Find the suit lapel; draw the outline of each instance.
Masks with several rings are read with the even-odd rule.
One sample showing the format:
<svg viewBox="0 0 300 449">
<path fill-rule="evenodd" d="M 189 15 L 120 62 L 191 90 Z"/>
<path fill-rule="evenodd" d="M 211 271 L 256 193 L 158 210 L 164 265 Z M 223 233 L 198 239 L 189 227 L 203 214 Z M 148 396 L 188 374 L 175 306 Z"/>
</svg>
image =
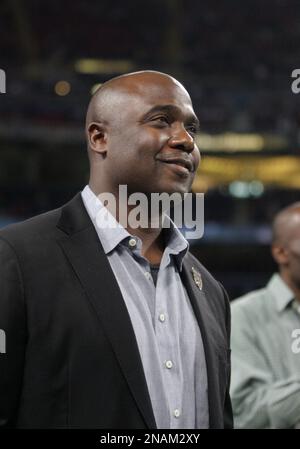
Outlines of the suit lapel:
<svg viewBox="0 0 300 449">
<path fill-rule="evenodd" d="M 193 267 L 197 268 L 188 255 L 183 261 L 182 279 L 185 286 L 193 308 L 201 333 L 206 361 L 208 384 L 208 394 L 209 416 L 210 428 L 214 428 L 222 426 L 222 421 L 223 411 L 220 403 L 219 386 L 219 365 L 220 343 L 223 339 L 217 326 L 216 319 L 213 315 L 205 291 L 206 287 L 205 283 L 201 291 L 193 276 Z"/>
<path fill-rule="evenodd" d="M 93 225 L 84 207 L 80 193 L 62 209 L 62 216 L 57 226 L 67 234 L 58 241 L 81 283 L 92 306 L 104 330 L 133 396 L 148 428 L 156 428 L 155 420 L 140 356 L 134 332 L 128 312 L 120 290 L 111 268 Z"/>
</svg>

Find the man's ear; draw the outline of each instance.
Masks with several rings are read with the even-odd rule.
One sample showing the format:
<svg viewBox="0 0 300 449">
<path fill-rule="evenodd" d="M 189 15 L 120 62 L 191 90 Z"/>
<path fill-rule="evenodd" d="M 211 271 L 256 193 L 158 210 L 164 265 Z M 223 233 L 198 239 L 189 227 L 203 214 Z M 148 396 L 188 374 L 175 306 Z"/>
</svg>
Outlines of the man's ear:
<svg viewBox="0 0 300 449">
<path fill-rule="evenodd" d="M 87 130 L 87 131 L 89 146 L 91 150 L 96 152 L 97 153 L 105 154 L 107 150 L 107 136 L 105 128 L 103 124 L 97 122 L 93 122 L 88 125 Z"/>
<path fill-rule="evenodd" d="M 277 263 L 279 265 L 285 265 L 289 262 L 288 251 L 282 246 L 277 244 L 273 244 L 271 249 L 273 258 Z"/>
</svg>

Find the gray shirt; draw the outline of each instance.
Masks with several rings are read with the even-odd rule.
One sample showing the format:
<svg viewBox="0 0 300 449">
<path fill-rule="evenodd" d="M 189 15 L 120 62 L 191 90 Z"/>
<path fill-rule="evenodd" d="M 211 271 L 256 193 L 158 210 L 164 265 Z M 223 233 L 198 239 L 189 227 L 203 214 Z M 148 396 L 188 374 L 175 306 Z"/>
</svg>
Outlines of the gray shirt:
<svg viewBox="0 0 300 449">
<path fill-rule="evenodd" d="M 83 202 L 92 220 L 119 286 L 129 314 L 136 338 L 140 354 L 157 427 L 169 429 L 186 428 L 209 428 L 207 388 L 207 371 L 201 334 L 189 299 L 180 277 L 183 259 L 188 249 L 188 243 L 171 220 L 167 243 L 157 274 L 156 286 L 153 280 L 149 263 L 141 254 L 142 243 L 139 238 L 129 234 L 126 229 L 116 222 L 114 228 L 105 226 L 103 222 L 103 205 L 87 185 L 82 193 Z M 110 220 L 115 221 L 111 215 Z"/>
<path fill-rule="evenodd" d="M 300 422 L 300 353 L 295 353 L 292 348 L 293 340 L 292 335 L 293 329 L 300 329 L 300 317 L 299 304 L 295 300 L 292 292 L 278 274 L 274 274 L 266 288 L 248 294 L 232 302 L 232 333 L 231 337 L 232 355 L 231 397 L 233 407 L 235 428 L 293 428 Z"/>
</svg>

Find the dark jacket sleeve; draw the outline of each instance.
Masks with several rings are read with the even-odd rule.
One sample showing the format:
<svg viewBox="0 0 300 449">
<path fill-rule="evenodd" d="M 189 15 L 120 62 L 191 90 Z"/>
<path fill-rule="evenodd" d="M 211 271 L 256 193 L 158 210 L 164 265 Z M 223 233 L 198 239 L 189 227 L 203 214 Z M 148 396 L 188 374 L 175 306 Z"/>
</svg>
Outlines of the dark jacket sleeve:
<svg viewBox="0 0 300 449">
<path fill-rule="evenodd" d="M 233 420 L 233 415 L 231 401 L 229 393 L 230 389 L 231 366 L 230 349 L 229 349 L 227 354 L 228 366 L 228 383 L 226 389 L 226 395 L 224 405 L 224 429 L 232 429 L 234 425 Z M 225 303 L 225 318 L 227 334 L 228 348 L 230 348 L 231 320 L 231 312 L 229 299 L 226 291 L 222 285 L 220 284 L 223 291 Z"/>
<path fill-rule="evenodd" d="M 0 319 L 1 341 L 0 364 L 0 428 L 7 427 L 13 427 L 19 402 L 23 373 L 23 369 L 26 340 L 26 327 L 24 297 L 22 278 L 19 263 L 16 255 L 11 245 L 0 236 Z"/>
</svg>

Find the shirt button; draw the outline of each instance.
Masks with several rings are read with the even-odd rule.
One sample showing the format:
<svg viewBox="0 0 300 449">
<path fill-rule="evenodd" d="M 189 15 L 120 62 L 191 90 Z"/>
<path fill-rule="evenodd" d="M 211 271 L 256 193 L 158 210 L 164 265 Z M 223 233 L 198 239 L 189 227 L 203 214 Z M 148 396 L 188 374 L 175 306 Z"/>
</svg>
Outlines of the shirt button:
<svg viewBox="0 0 300 449">
<path fill-rule="evenodd" d="M 159 316 L 159 320 L 162 322 L 166 321 L 165 320 L 165 314 L 161 313 Z"/>
<path fill-rule="evenodd" d="M 152 277 L 151 274 L 149 272 L 145 272 L 145 276 L 149 281 Z"/>
<path fill-rule="evenodd" d="M 132 237 L 129 241 L 129 246 L 133 248 L 134 247 L 136 246 L 136 240 L 133 238 Z"/>
<path fill-rule="evenodd" d="M 180 414 L 180 412 L 177 408 L 176 410 L 175 408 L 174 413 L 175 418 L 179 418 Z"/>
<path fill-rule="evenodd" d="M 166 361 L 165 366 L 169 369 L 171 369 L 173 366 L 173 364 L 171 360 L 167 360 L 169 361 Z"/>
</svg>

